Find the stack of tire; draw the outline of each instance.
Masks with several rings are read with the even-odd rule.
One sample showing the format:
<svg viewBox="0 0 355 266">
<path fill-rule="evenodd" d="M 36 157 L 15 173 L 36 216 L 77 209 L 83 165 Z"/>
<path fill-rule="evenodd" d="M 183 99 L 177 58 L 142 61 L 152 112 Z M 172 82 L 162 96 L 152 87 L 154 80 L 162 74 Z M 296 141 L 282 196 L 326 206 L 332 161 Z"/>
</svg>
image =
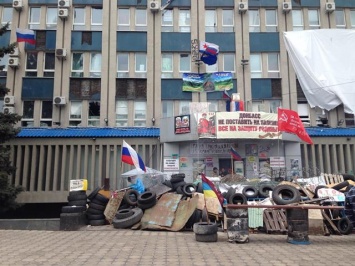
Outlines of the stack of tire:
<svg viewBox="0 0 355 266">
<path fill-rule="evenodd" d="M 60 215 L 60 230 L 69 231 L 74 231 L 79 229 L 87 224 L 85 212 L 87 208 L 86 203 L 87 205 L 87 198 L 86 191 L 70 191 L 68 197 L 67 196 L 68 201 L 67 206 L 62 206 L 62 211 Z"/>
<path fill-rule="evenodd" d="M 218 230 L 218 226 L 216 223 L 202 222 L 198 222 L 193 225 L 193 230 L 195 234 L 195 240 L 199 242 L 217 242 L 218 240 L 218 233 L 217 235 Z"/>
<path fill-rule="evenodd" d="M 88 223 L 92 226 L 96 226 L 105 225 L 106 221 L 104 213 L 107 204 L 109 200 L 108 198 L 98 192 L 102 189 L 98 187 L 95 189 L 89 194 L 88 199 L 90 200 L 88 210 L 87 208 L 86 214 L 88 221 Z"/>
<path fill-rule="evenodd" d="M 137 207 L 136 208 L 128 209 L 122 209 L 118 210 L 112 222 L 114 228 L 119 229 L 131 228 L 134 225 L 138 223 L 141 219 L 143 215 L 143 210 Z"/>
</svg>

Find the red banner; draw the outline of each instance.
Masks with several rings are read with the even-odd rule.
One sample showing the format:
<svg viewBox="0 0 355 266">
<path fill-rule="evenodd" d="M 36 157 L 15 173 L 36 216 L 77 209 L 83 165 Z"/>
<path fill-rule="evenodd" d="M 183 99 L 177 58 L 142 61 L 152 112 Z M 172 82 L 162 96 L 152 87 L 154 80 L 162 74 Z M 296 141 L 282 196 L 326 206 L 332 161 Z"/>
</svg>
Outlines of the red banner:
<svg viewBox="0 0 355 266">
<path fill-rule="evenodd" d="M 278 130 L 281 131 L 295 134 L 301 139 L 306 142 L 310 144 L 313 144 L 313 142 L 306 131 L 300 118 L 297 112 L 293 111 L 294 110 L 284 109 L 278 108 Z"/>
</svg>

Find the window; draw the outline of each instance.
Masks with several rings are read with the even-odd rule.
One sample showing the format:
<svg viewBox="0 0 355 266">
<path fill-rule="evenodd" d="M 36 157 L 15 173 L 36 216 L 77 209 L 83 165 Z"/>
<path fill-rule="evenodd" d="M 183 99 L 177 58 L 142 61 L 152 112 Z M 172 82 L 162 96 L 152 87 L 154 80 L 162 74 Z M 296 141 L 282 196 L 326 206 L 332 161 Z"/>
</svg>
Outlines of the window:
<svg viewBox="0 0 355 266">
<path fill-rule="evenodd" d="M 85 8 L 81 8 L 75 7 L 73 11 L 73 17 L 74 15 L 73 22 L 73 30 L 85 30 Z"/>
<path fill-rule="evenodd" d="M 130 9 L 126 8 L 119 8 L 118 11 L 118 25 L 117 30 L 120 31 L 129 31 L 130 25 Z"/>
<path fill-rule="evenodd" d="M 234 30 L 234 10 L 222 10 L 222 24 L 223 32 L 233 32 Z"/>
<path fill-rule="evenodd" d="M 209 73 L 218 72 L 218 63 L 217 63 L 213 65 L 207 65 L 207 64 L 205 65 L 206 69 L 206 73 Z"/>
<path fill-rule="evenodd" d="M 335 9 L 335 14 L 336 28 L 346 29 L 344 28 L 346 28 L 345 15 L 344 10 L 342 9 L 337 9 L 336 11 Z"/>
<path fill-rule="evenodd" d="M 43 127 L 51 127 L 52 125 L 52 117 L 53 105 L 52 101 L 42 101 L 41 108 L 41 115 L 40 126 Z"/>
<path fill-rule="evenodd" d="M 142 53 L 136 53 L 135 56 L 135 77 L 138 78 L 145 78 L 146 76 L 146 54 Z"/>
<path fill-rule="evenodd" d="M 54 77 L 55 65 L 55 53 L 45 53 L 44 56 L 44 77 Z"/>
<path fill-rule="evenodd" d="M 91 30 L 95 31 L 100 30 L 102 30 L 102 22 L 103 18 L 102 13 L 102 7 L 92 7 L 91 10 Z"/>
<path fill-rule="evenodd" d="M 262 71 L 261 58 L 261 54 L 251 54 L 250 57 L 250 62 L 251 78 L 262 78 Z"/>
<path fill-rule="evenodd" d="M 120 78 L 125 78 L 129 77 L 129 54 L 127 53 L 119 53 L 117 56 L 117 77 Z"/>
<path fill-rule="evenodd" d="M 72 56 L 72 67 L 71 76 L 74 77 L 83 77 L 83 53 L 73 53 Z"/>
<path fill-rule="evenodd" d="M 2 57 L 0 57 L 0 76 L 7 76 L 8 63 L 9 55 L 10 54 L 6 54 Z"/>
<path fill-rule="evenodd" d="M 350 10 L 350 14 L 351 28 L 355 28 L 355 10 Z"/>
<path fill-rule="evenodd" d="M 172 78 L 173 76 L 173 54 L 169 53 L 165 53 L 167 54 L 162 54 L 162 73 L 161 77 L 164 78 Z"/>
<path fill-rule="evenodd" d="M 212 101 L 211 99 L 209 102 L 208 109 L 209 107 L 209 112 L 217 112 L 218 110 L 218 101 L 216 100 Z"/>
<path fill-rule="evenodd" d="M 21 122 L 22 126 L 23 127 L 33 127 L 34 125 L 34 101 L 23 101 L 23 113 Z"/>
<path fill-rule="evenodd" d="M 2 25 L 6 25 L 4 24 L 10 23 L 10 24 L 12 23 L 12 19 L 13 9 L 12 7 L 3 7 L 2 11 L 1 24 Z"/>
<path fill-rule="evenodd" d="M 216 32 L 217 30 L 217 22 L 216 11 L 214 10 L 206 10 L 205 15 L 205 32 Z"/>
<path fill-rule="evenodd" d="M 312 29 L 319 29 L 320 27 L 319 14 L 318 10 L 308 10 L 309 24 L 309 28 Z"/>
<path fill-rule="evenodd" d="M 146 102 L 140 102 L 136 101 L 135 103 L 134 101 L 134 126 L 142 126 L 142 127 L 146 126 Z"/>
<path fill-rule="evenodd" d="M 268 53 L 267 56 L 267 60 L 268 78 L 279 78 L 280 76 L 279 59 L 279 54 L 277 53 Z"/>
<path fill-rule="evenodd" d="M 345 113 L 345 123 L 346 127 L 354 127 L 355 125 L 355 119 L 354 114 L 351 114 Z"/>
<path fill-rule="evenodd" d="M 292 15 L 293 31 L 299 31 L 304 29 L 303 14 L 301 10 L 292 10 Z"/>
<path fill-rule="evenodd" d="M 146 31 L 147 29 L 147 10 L 145 9 L 136 9 L 135 16 L 135 30 L 138 31 Z"/>
<path fill-rule="evenodd" d="M 69 125 L 72 126 L 77 126 L 81 124 L 82 114 L 82 102 L 78 101 L 71 101 L 70 104 L 70 110 Z"/>
<path fill-rule="evenodd" d="M 252 112 L 266 112 L 265 104 L 261 101 L 252 101 Z"/>
<path fill-rule="evenodd" d="M 161 23 L 162 27 L 162 32 L 173 32 L 173 10 L 164 10 L 161 17 L 162 19 Z"/>
<path fill-rule="evenodd" d="M 120 127 L 124 127 L 128 125 L 128 102 L 126 101 L 125 101 L 120 100 L 116 101 L 116 126 Z"/>
<path fill-rule="evenodd" d="M 266 23 L 265 28 L 266 26 L 266 32 L 277 32 L 277 13 L 275 9 L 271 9 L 273 10 L 266 10 L 265 13 L 265 17 Z"/>
<path fill-rule="evenodd" d="M 162 102 L 162 117 L 164 118 L 169 117 L 173 117 L 174 115 L 173 109 L 174 107 L 174 102 L 171 100 L 165 100 L 163 101 Z"/>
<path fill-rule="evenodd" d="M 248 11 L 249 17 L 249 32 L 260 32 L 260 19 L 259 10 L 250 10 Z"/>
<path fill-rule="evenodd" d="M 278 113 L 278 107 L 281 107 L 281 100 L 271 100 L 269 101 L 270 107 L 270 113 Z"/>
<path fill-rule="evenodd" d="M 310 123 L 310 121 L 308 105 L 307 103 L 298 103 L 298 113 L 300 118 L 303 123 Z"/>
<path fill-rule="evenodd" d="M 52 8 L 48 7 L 47 9 L 46 18 L 46 29 L 51 30 L 56 30 L 57 28 L 57 20 L 58 16 L 57 12 L 57 8 Z"/>
<path fill-rule="evenodd" d="M 98 101 L 91 101 L 89 102 L 88 115 L 88 126 L 99 126 L 100 124 L 100 102 Z"/>
<path fill-rule="evenodd" d="M 179 101 L 179 115 L 181 115 L 190 114 L 190 110 L 189 105 L 190 107 L 190 101 Z"/>
<path fill-rule="evenodd" d="M 31 7 L 29 10 L 30 13 L 29 18 L 29 28 L 32 29 L 39 29 L 40 27 L 40 22 L 41 8 L 39 7 Z"/>
<path fill-rule="evenodd" d="M 190 20 L 190 10 L 179 10 L 179 32 L 190 32 L 191 21 Z"/>
<path fill-rule="evenodd" d="M 235 58 L 234 54 L 230 54 L 226 53 L 227 54 L 223 54 L 223 71 L 228 72 L 235 72 Z"/>
<path fill-rule="evenodd" d="M 101 53 L 91 53 L 90 58 L 90 77 L 101 77 L 101 63 L 102 57 Z"/>
<path fill-rule="evenodd" d="M 26 65 L 26 69 L 25 76 L 29 77 L 30 76 L 37 76 L 37 67 L 38 53 L 36 52 L 27 52 Z"/>
<path fill-rule="evenodd" d="M 182 73 L 191 72 L 191 59 L 190 54 L 180 54 L 179 56 L 180 60 L 179 65 L 179 72 Z"/>
</svg>

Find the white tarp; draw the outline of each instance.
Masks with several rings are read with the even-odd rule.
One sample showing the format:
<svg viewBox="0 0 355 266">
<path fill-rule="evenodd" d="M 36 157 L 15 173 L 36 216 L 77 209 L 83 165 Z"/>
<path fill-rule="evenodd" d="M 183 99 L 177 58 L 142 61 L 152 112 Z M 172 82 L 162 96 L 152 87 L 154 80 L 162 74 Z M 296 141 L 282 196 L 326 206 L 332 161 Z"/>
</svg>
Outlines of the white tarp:
<svg viewBox="0 0 355 266">
<path fill-rule="evenodd" d="M 306 98 L 312 108 L 317 106 L 328 111 L 343 103 L 346 114 L 347 113 L 355 114 L 355 34 L 355 30 L 331 29 L 321 29 L 317 30 L 311 30 L 287 32 L 284 33 L 284 39 L 288 53 Z"/>
</svg>

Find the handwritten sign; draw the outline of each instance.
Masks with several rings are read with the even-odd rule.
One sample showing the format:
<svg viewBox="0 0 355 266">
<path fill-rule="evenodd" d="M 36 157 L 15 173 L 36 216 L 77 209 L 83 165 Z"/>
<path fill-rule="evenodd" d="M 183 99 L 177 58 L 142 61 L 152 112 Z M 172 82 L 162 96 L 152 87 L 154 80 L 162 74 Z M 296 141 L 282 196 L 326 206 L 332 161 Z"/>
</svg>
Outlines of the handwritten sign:
<svg viewBox="0 0 355 266">
<path fill-rule="evenodd" d="M 227 139 L 235 138 L 258 139 L 278 139 L 281 133 L 278 131 L 277 114 L 272 113 L 256 112 L 216 112 L 216 130 L 217 138 L 220 139 L 226 138 Z"/>
</svg>

